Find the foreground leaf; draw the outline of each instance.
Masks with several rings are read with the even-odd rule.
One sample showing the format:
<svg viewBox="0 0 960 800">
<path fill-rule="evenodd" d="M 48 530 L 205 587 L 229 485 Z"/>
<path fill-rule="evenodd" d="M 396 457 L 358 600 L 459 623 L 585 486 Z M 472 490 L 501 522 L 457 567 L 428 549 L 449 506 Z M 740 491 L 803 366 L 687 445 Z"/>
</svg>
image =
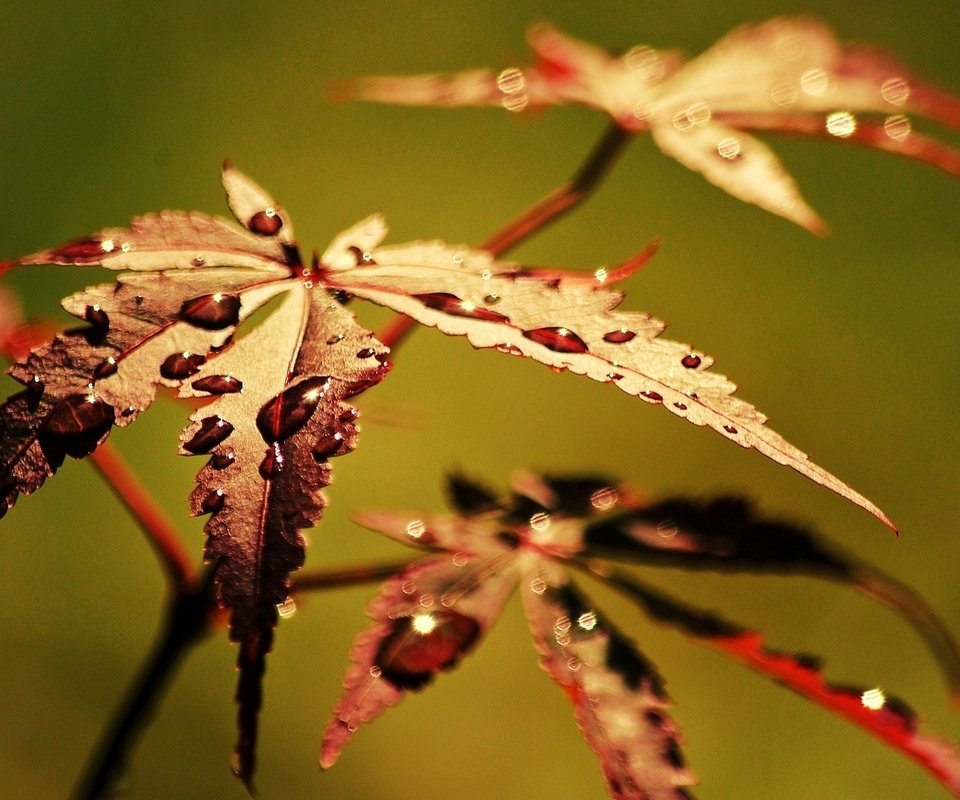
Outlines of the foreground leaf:
<svg viewBox="0 0 960 800">
<path fill-rule="evenodd" d="M 807 204 L 774 153 L 747 132 L 753 129 L 826 136 L 863 144 L 922 160 L 960 177 L 960 152 L 914 131 L 908 114 L 918 114 L 960 131 L 960 99 L 913 76 L 890 57 L 863 47 L 841 45 L 826 26 L 808 18 L 780 18 L 736 29 L 703 54 L 685 64 L 677 54 L 639 45 L 618 58 L 542 23 L 527 34 L 536 58 L 533 66 L 496 71 L 478 70 L 449 76 L 375 77 L 342 82 L 334 91 L 341 98 L 440 106 L 494 105 L 518 112 L 528 107 L 573 103 L 605 111 L 625 131 L 650 133 L 660 149 L 732 195 L 791 220 L 818 234 L 827 231 L 823 222 Z"/>
</svg>

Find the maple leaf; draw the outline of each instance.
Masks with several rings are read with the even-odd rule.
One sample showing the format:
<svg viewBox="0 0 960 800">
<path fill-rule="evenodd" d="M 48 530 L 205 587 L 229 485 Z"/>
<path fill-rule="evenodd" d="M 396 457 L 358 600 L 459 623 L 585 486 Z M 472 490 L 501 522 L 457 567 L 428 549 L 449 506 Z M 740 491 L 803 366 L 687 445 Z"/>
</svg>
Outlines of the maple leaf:
<svg viewBox="0 0 960 800">
<path fill-rule="evenodd" d="M 458 474 L 447 488 L 458 515 L 436 516 L 387 511 L 366 511 L 355 516 L 361 524 L 431 554 L 388 579 L 367 610 L 375 622 L 354 640 L 343 694 L 324 733 L 320 756 L 321 766 L 331 767 L 355 730 L 401 700 L 406 692 L 421 689 L 475 648 L 502 610 L 512 587 L 520 584 L 525 611 L 543 668 L 573 702 L 577 724 L 598 758 L 610 795 L 619 800 L 686 798 L 694 775 L 685 767 L 679 748 L 680 732 L 665 710 L 670 703 L 656 669 L 568 578 L 564 564 L 585 569 L 626 594 L 654 619 L 720 650 L 861 727 L 918 762 L 956 796 L 960 796 L 960 755 L 952 744 L 920 731 L 917 718 L 903 703 L 876 690 L 858 690 L 826 683 L 813 659 L 765 648 L 762 636 L 648 588 L 627 573 L 595 560 L 599 555 L 656 564 L 658 552 L 674 557 L 670 566 L 701 568 L 698 558 L 728 570 L 812 574 L 846 580 L 874 596 L 884 597 L 853 576 L 871 574 L 874 586 L 889 583 L 886 594 L 902 599 L 895 607 L 924 633 L 956 688 L 958 655 L 955 642 L 916 595 L 898 593 L 900 587 L 865 565 L 837 553 L 799 527 L 757 517 L 745 503 L 724 498 L 707 504 L 681 499 L 655 503 L 640 502 L 604 478 L 559 478 L 525 475 L 514 481 L 514 495 L 502 500 L 482 486 Z"/>
<path fill-rule="evenodd" d="M 624 131 L 649 132 L 660 149 L 729 193 L 822 234 L 827 227 L 803 199 L 795 183 L 770 149 L 746 131 L 771 129 L 856 142 L 928 162 L 955 175 L 960 175 L 960 152 L 914 131 L 908 113 L 924 116 L 960 131 L 960 99 L 915 77 L 888 56 L 863 46 L 842 46 L 825 25 L 807 18 L 781 18 L 738 28 L 687 64 L 677 53 L 639 45 L 618 58 L 541 23 L 527 33 L 536 60 L 532 66 L 499 71 L 477 70 L 446 76 L 374 77 L 343 81 L 334 88 L 334 97 L 423 105 L 494 105 L 517 111 L 530 107 L 572 103 L 605 111 Z"/>
<path fill-rule="evenodd" d="M 495 261 L 488 252 L 431 241 L 381 247 L 387 226 L 375 214 L 335 237 L 323 255 L 304 265 L 286 212 L 261 188 L 228 164 L 222 174 L 229 207 L 241 225 L 196 212 L 165 211 L 6 263 L 3 267 L 45 264 L 96 266 L 121 271 L 114 283 L 94 286 L 65 299 L 64 308 L 87 324 L 65 332 L 12 365 L 8 373 L 25 387 L 0 407 L 0 515 L 57 471 L 67 456 L 85 457 L 105 440 L 113 426 L 127 426 L 152 403 L 159 385 L 203 402 L 180 439 L 182 454 L 209 456 L 189 502 L 193 514 L 209 514 L 205 555 L 215 566 L 219 599 L 230 611 L 231 635 L 240 645 L 238 774 L 249 783 L 254 770 L 254 745 L 263 669 L 277 619 L 276 605 L 287 598 L 290 573 L 302 565 L 305 545 L 298 531 L 319 522 L 324 502 L 319 490 L 330 482 L 329 459 L 354 449 L 356 410 L 344 401 L 385 378 L 387 350 L 339 302 L 345 296 L 363 298 L 401 312 L 447 334 L 465 336 L 475 347 L 492 348 L 607 382 L 786 465 L 856 503 L 892 527 L 883 512 L 764 425 L 766 419 L 753 406 L 732 396 L 736 386 L 708 369 L 712 359 L 684 345 L 658 338 L 665 325 L 647 314 L 613 311 L 623 298 L 606 284 L 625 278 L 649 256 L 649 251 L 616 270 L 585 274 L 548 270 L 522 271 L 517 265 Z M 275 299 L 277 303 L 259 326 L 242 338 L 233 335 L 246 318 Z"/>
</svg>

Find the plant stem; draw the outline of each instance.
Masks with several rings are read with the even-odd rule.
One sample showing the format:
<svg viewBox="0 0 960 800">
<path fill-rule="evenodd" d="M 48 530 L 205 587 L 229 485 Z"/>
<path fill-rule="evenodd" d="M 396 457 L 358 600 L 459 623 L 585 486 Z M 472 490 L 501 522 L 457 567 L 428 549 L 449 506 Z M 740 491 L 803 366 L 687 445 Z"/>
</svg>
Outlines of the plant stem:
<svg viewBox="0 0 960 800">
<path fill-rule="evenodd" d="M 180 587 L 189 583 L 195 576 L 194 563 L 179 537 L 176 529 L 156 502 L 110 442 L 104 442 L 89 458 L 111 488 L 133 516 L 156 552 L 168 578 L 174 587 Z"/>
<path fill-rule="evenodd" d="M 379 565 L 363 565 L 327 570 L 320 570 L 298 573 L 292 576 L 292 592 L 299 592 L 330 589 L 384 580 L 410 564 L 410 559 L 400 561 L 390 562 Z"/>
<path fill-rule="evenodd" d="M 179 665 L 189 650 L 206 636 L 210 629 L 210 618 L 215 608 L 214 575 L 216 566 L 210 565 L 198 581 L 178 586 L 168 607 L 166 620 L 140 673 L 100 741 L 73 796 L 73 800 L 94 800 L 115 795 L 127 765 L 128 757 Z"/>
<path fill-rule="evenodd" d="M 495 257 L 501 256 L 586 199 L 595 189 L 623 151 L 632 134 L 615 124 L 610 124 L 585 161 L 571 179 L 519 215 L 484 242 L 479 248 L 489 252 Z M 409 317 L 398 313 L 376 335 L 378 340 L 389 347 L 396 348 L 417 323 Z"/>
</svg>

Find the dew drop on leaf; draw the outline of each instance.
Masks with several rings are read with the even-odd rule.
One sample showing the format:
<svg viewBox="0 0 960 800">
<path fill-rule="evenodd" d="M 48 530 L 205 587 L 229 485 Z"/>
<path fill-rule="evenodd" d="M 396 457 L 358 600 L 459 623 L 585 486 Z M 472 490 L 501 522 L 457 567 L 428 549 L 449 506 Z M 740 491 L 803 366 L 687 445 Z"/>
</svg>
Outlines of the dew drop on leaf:
<svg viewBox="0 0 960 800">
<path fill-rule="evenodd" d="M 221 470 L 225 469 L 235 462 L 236 456 L 231 450 L 225 453 L 213 454 L 208 464 L 214 469 Z"/>
<path fill-rule="evenodd" d="M 106 312 L 98 305 L 88 305 L 85 310 L 84 315 L 85 320 L 96 328 L 101 330 L 105 330 L 109 328 L 109 318 Z"/>
<path fill-rule="evenodd" d="M 113 407 L 100 398 L 90 394 L 77 394 L 68 397 L 55 405 L 40 427 L 40 433 L 66 437 L 81 436 L 108 429 L 116 419 Z"/>
<path fill-rule="evenodd" d="M 277 477 L 283 471 L 285 464 L 285 457 L 280 445 L 278 442 L 274 442 L 268 449 L 267 453 L 260 465 L 259 470 L 261 477 L 267 480 Z"/>
<path fill-rule="evenodd" d="M 374 348 L 368 347 L 364 348 L 357 352 L 356 357 L 361 359 L 365 359 L 374 356 L 376 352 Z"/>
<path fill-rule="evenodd" d="M 218 416 L 214 415 L 206 418 L 202 421 L 199 429 L 190 440 L 183 444 L 183 449 L 193 454 L 208 453 L 211 449 L 231 435 L 234 429 L 233 425 Z"/>
<path fill-rule="evenodd" d="M 688 354 L 681 359 L 682 366 L 689 369 L 694 369 L 700 366 L 701 362 L 701 358 L 694 354 Z"/>
<path fill-rule="evenodd" d="M 104 247 L 105 242 L 99 239 L 90 238 L 77 240 L 68 243 L 53 252 L 52 259 L 67 261 L 78 265 L 99 263 L 105 253 L 110 253 L 113 249 L 112 240 L 107 248 Z"/>
<path fill-rule="evenodd" d="M 192 382 L 191 386 L 195 390 L 217 395 L 236 393 L 242 391 L 243 385 L 242 381 L 228 375 L 209 375 Z"/>
<path fill-rule="evenodd" d="M 635 338 L 636 334 L 635 332 L 625 328 L 620 328 L 620 329 L 608 332 L 603 337 L 604 341 L 614 344 L 620 344 L 628 342 Z"/>
<path fill-rule="evenodd" d="M 413 295 L 413 297 L 421 302 L 428 308 L 454 316 L 503 323 L 508 323 L 509 319 L 505 315 L 478 306 L 473 302 L 465 301 L 450 293 L 439 292 Z M 495 295 L 489 295 L 484 302 L 490 302 L 490 298 L 494 298 L 491 302 L 495 302 L 500 299 Z"/>
<path fill-rule="evenodd" d="M 543 327 L 522 332 L 524 337 L 555 352 L 566 353 L 586 353 L 589 349 L 584 341 L 575 333 L 564 327 Z"/>
<path fill-rule="evenodd" d="M 212 514 L 218 512 L 223 508 L 225 501 L 225 497 L 222 490 L 218 489 L 210 492 L 205 496 L 201 503 L 201 508 L 203 512 Z"/>
<path fill-rule="evenodd" d="M 481 631 L 479 623 L 473 619 L 450 609 L 444 609 L 401 617 L 395 620 L 391 631 L 382 641 L 374 659 L 375 666 L 379 667 L 382 677 L 401 689 L 417 689 L 428 683 L 437 672 L 453 666 L 462 655 L 473 646 Z"/>
<path fill-rule="evenodd" d="M 116 360 L 111 356 L 103 361 L 94 369 L 93 376 L 95 380 L 103 379 L 117 373 L 118 367 Z"/>
<path fill-rule="evenodd" d="M 198 372 L 200 368 L 206 361 L 205 356 L 198 353 L 183 352 L 171 354 L 160 364 L 160 373 L 164 378 L 172 380 L 182 380 Z"/>
<path fill-rule="evenodd" d="M 305 379 L 286 389 L 262 406 L 256 418 L 256 425 L 265 442 L 271 444 L 288 438 L 305 426 L 312 416 L 323 397 L 330 381 L 328 376 L 314 376 Z"/>
<path fill-rule="evenodd" d="M 312 454 L 315 460 L 320 461 L 343 454 L 346 448 L 346 444 L 343 433 L 338 431 L 334 433 L 320 437 L 315 443 L 312 449 Z"/>
<path fill-rule="evenodd" d="M 657 403 L 664 401 L 662 395 L 655 391 L 641 391 L 640 396 L 649 401 Z"/>
<path fill-rule="evenodd" d="M 185 301 L 181 307 L 179 315 L 182 320 L 196 327 L 208 330 L 220 330 L 235 325 L 239 322 L 239 314 L 241 303 L 239 296 L 229 294 L 216 293 L 201 296 Z"/>
<path fill-rule="evenodd" d="M 255 214 L 247 221 L 247 227 L 253 232 L 262 236 L 275 236 L 283 226 L 283 220 L 275 208 L 268 208 Z"/>
</svg>

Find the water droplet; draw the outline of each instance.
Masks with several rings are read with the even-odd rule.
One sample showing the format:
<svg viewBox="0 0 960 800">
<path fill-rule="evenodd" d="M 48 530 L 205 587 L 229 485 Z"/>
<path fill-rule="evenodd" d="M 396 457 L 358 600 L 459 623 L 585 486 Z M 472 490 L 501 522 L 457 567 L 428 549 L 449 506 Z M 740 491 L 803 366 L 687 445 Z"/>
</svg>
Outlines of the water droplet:
<svg viewBox="0 0 960 800">
<path fill-rule="evenodd" d="M 530 583 L 530 588 L 536 595 L 542 595 L 546 591 L 547 585 L 545 581 L 539 576 L 532 579 Z"/>
<path fill-rule="evenodd" d="M 220 488 L 209 492 L 203 499 L 201 503 L 201 509 L 204 513 L 208 513 L 212 514 L 218 512 L 223 508 L 225 501 L 224 493 Z"/>
<path fill-rule="evenodd" d="M 281 473 L 285 466 L 286 459 L 279 442 L 274 442 L 268 449 L 267 453 L 259 466 L 259 473 L 264 480 L 268 480 L 276 477 Z"/>
<path fill-rule="evenodd" d="M 401 585 L 401 590 L 404 594 L 408 595 L 412 594 L 416 592 L 416 585 L 411 581 L 404 581 Z"/>
<path fill-rule="evenodd" d="M 603 338 L 605 342 L 616 344 L 620 344 L 628 342 L 634 339 L 637 336 L 635 332 L 626 328 L 621 328 L 604 334 Z"/>
<path fill-rule="evenodd" d="M 484 304 L 489 305 L 494 305 L 500 302 L 501 298 L 500 294 L 491 293 L 486 295 L 483 299 Z"/>
<path fill-rule="evenodd" d="M 358 418 L 360 413 L 358 408 L 351 406 L 346 406 L 341 412 L 338 418 L 338 421 L 344 424 L 352 423 Z"/>
<path fill-rule="evenodd" d="M 84 314 L 85 320 L 96 328 L 106 331 L 109 327 L 109 318 L 106 312 L 98 305 L 87 305 Z"/>
<path fill-rule="evenodd" d="M 372 678 L 376 679 L 380 678 L 382 674 L 382 670 L 378 666 L 374 665 L 369 668 L 369 673 Z"/>
<path fill-rule="evenodd" d="M 701 365 L 701 358 L 695 354 L 688 354 L 681 359 L 682 366 L 689 369 L 695 369 Z"/>
<path fill-rule="evenodd" d="M 496 78 L 497 85 L 501 92 L 508 94 L 513 94 L 521 92 L 525 89 L 526 81 L 524 74 L 520 69 L 513 67 L 502 70 Z"/>
<path fill-rule="evenodd" d="M 800 82 L 802 90 L 810 96 L 819 97 L 824 95 L 830 87 L 830 79 L 828 74 L 823 68 L 814 68 L 806 71 L 802 74 Z"/>
<path fill-rule="evenodd" d="M 511 344 L 498 344 L 495 349 L 496 349 L 500 352 L 516 356 L 523 356 L 523 351 L 515 345 Z"/>
<path fill-rule="evenodd" d="M 911 134 L 912 126 L 909 118 L 903 115 L 894 115 L 887 118 L 884 122 L 884 129 L 887 136 L 896 141 L 903 141 Z"/>
<path fill-rule="evenodd" d="M 77 394 L 68 397 L 57 403 L 44 420 L 39 429 L 40 433 L 64 437 L 82 437 L 106 432 L 115 421 L 115 412 L 113 407 L 94 394 Z"/>
<path fill-rule="evenodd" d="M 647 400 L 652 402 L 659 403 L 663 401 L 662 395 L 655 391 L 641 391 L 640 396 Z"/>
<path fill-rule="evenodd" d="M 279 617 L 286 619 L 291 617 L 297 612 L 297 605 L 293 597 L 287 597 L 283 602 L 279 603 L 276 607 Z"/>
<path fill-rule="evenodd" d="M 25 385 L 27 392 L 34 398 L 38 400 L 43 395 L 45 388 L 44 382 L 36 374 L 29 379 Z"/>
<path fill-rule="evenodd" d="M 370 265 L 375 265 L 376 263 L 371 253 L 353 245 L 347 248 L 354 256 L 357 266 Z"/>
<path fill-rule="evenodd" d="M 194 266 L 199 267 L 203 266 L 205 263 L 205 258 L 201 255 L 198 254 L 193 258 L 192 262 Z"/>
<path fill-rule="evenodd" d="M 901 77 L 896 76 L 887 79 L 882 84 L 880 89 L 881 95 L 885 101 L 891 104 L 900 106 L 904 105 L 909 98 L 910 94 L 910 87 L 907 81 Z"/>
<path fill-rule="evenodd" d="M 407 523 L 405 530 L 408 536 L 414 539 L 420 539 L 426 531 L 425 523 L 421 520 L 417 519 Z"/>
<path fill-rule="evenodd" d="M 313 458 L 318 461 L 323 461 L 329 458 L 344 454 L 347 450 L 346 442 L 342 432 L 337 431 L 331 434 L 320 437 L 314 444 L 312 451 Z"/>
<path fill-rule="evenodd" d="M 184 302 L 180 310 L 179 315 L 182 320 L 196 327 L 208 330 L 220 330 L 235 325 L 239 322 L 239 314 L 241 303 L 239 296 L 227 294 L 216 293 L 200 296 Z"/>
<path fill-rule="evenodd" d="M 373 347 L 364 348 L 357 352 L 356 357 L 362 359 L 370 358 L 375 355 L 376 351 Z"/>
<path fill-rule="evenodd" d="M 599 511 L 605 511 L 617 505 L 619 501 L 619 493 L 617 489 L 612 487 L 604 487 L 593 492 L 590 497 L 590 502 L 591 506 Z"/>
<path fill-rule="evenodd" d="M 622 57 L 628 68 L 641 80 L 645 82 L 657 82 L 666 76 L 666 69 L 661 57 L 654 49 L 648 46 L 634 46 Z"/>
<path fill-rule="evenodd" d="M 344 340 L 345 334 L 342 332 L 332 336 L 326 340 L 326 345 L 333 345 L 338 343 Z"/>
<path fill-rule="evenodd" d="M 264 440 L 269 444 L 287 439 L 305 426 L 313 415 L 330 384 L 330 378 L 326 376 L 311 376 L 289 387 L 261 407 L 256 419 L 256 425 Z"/>
<path fill-rule="evenodd" d="M 736 137 L 727 137 L 720 140 L 717 145 L 717 153 L 724 159 L 730 161 L 739 161 L 743 156 L 741 142 Z"/>
<path fill-rule="evenodd" d="M 248 229 L 257 234 L 263 236 L 275 236 L 283 226 L 283 220 L 275 208 L 270 207 L 256 213 L 248 220 L 247 225 Z"/>
<path fill-rule="evenodd" d="M 99 263 L 104 255 L 115 249 L 112 240 L 103 241 L 95 238 L 79 239 L 68 243 L 54 250 L 51 255 L 51 260 L 55 262 L 66 261 L 76 265 L 94 264 Z"/>
<path fill-rule="evenodd" d="M 171 380 L 182 380 L 197 373 L 202 365 L 206 362 L 206 357 L 198 353 L 183 352 L 171 354 L 163 361 L 159 369 L 161 375 L 165 378 Z"/>
<path fill-rule="evenodd" d="M 228 375 L 209 375 L 192 382 L 191 386 L 195 390 L 217 395 L 236 393 L 242 391 L 243 384 L 240 380 Z"/>
<path fill-rule="evenodd" d="M 687 410 L 687 405 L 681 402 L 675 402 L 674 401 L 673 406 L 679 410 Z"/>
<path fill-rule="evenodd" d="M 738 434 L 738 429 L 731 425 L 725 424 L 723 426 L 723 430 L 732 435 Z"/>
<path fill-rule="evenodd" d="M 582 662 L 578 657 L 572 657 L 567 660 L 567 668 L 571 671 L 575 672 L 580 670 L 582 666 Z"/>
<path fill-rule="evenodd" d="M 430 681 L 437 672 L 451 668 L 476 642 L 481 632 L 480 624 L 475 620 L 451 609 L 441 609 L 428 614 L 421 613 L 396 619 L 389 634 L 381 641 L 374 659 L 375 666 L 379 667 L 382 677 L 401 689 L 418 689 Z"/>
<path fill-rule="evenodd" d="M 494 311 L 478 306 L 472 302 L 463 300 L 450 293 L 439 292 L 435 293 L 419 294 L 412 296 L 421 302 L 428 308 L 454 316 L 494 322 L 509 322 L 508 317 Z"/>
<path fill-rule="evenodd" d="M 796 88 L 791 84 L 786 82 L 782 82 L 773 85 L 770 90 L 770 97 L 774 104 L 778 106 L 785 106 L 793 104 L 797 99 L 797 93 Z"/>
<path fill-rule="evenodd" d="M 588 353 L 588 346 L 577 334 L 564 327 L 543 327 L 522 332 L 524 337 L 547 348 L 552 351 L 563 353 Z"/>
<path fill-rule="evenodd" d="M 847 138 L 855 133 L 857 125 L 856 119 L 852 113 L 845 111 L 839 111 L 828 114 L 825 121 L 825 127 L 828 133 L 839 138 Z"/>
<path fill-rule="evenodd" d="M 596 613 L 592 611 L 585 611 L 578 618 L 577 623 L 580 628 L 585 631 L 590 631 L 594 630 L 597 624 L 598 620 Z"/>
<path fill-rule="evenodd" d="M 117 363 L 114 357 L 110 356 L 98 365 L 93 372 L 93 376 L 94 380 L 98 380 L 106 378 L 116 373 L 118 369 Z"/>
<path fill-rule="evenodd" d="M 671 519 L 660 521 L 657 526 L 657 533 L 660 538 L 668 540 L 672 539 L 678 534 L 678 527 L 676 522 Z"/>
<path fill-rule="evenodd" d="M 137 306 L 139 306 L 143 304 L 145 298 L 141 295 L 136 295 L 134 299 Z"/>
<path fill-rule="evenodd" d="M 236 458 L 235 452 L 230 451 L 225 452 L 212 455 L 209 464 L 213 469 L 222 470 L 228 467 L 235 462 Z"/>
<path fill-rule="evenodd" d="M 535 531 L 542 532 L 551 526 L 551 518 L 549 514 L 545 512 L 537 512 L 530 517 L 529 522 L 529 527 Z"/>
<path fill-rule="evenodd" d="M 201 454 L 206 453 L 230 436 L 234 429 L 233 425 L 215 415 L 202 420 L 199 428 L 192 438 L 183 445 L 183 449 L 192 454 Z"/>
</svg>

